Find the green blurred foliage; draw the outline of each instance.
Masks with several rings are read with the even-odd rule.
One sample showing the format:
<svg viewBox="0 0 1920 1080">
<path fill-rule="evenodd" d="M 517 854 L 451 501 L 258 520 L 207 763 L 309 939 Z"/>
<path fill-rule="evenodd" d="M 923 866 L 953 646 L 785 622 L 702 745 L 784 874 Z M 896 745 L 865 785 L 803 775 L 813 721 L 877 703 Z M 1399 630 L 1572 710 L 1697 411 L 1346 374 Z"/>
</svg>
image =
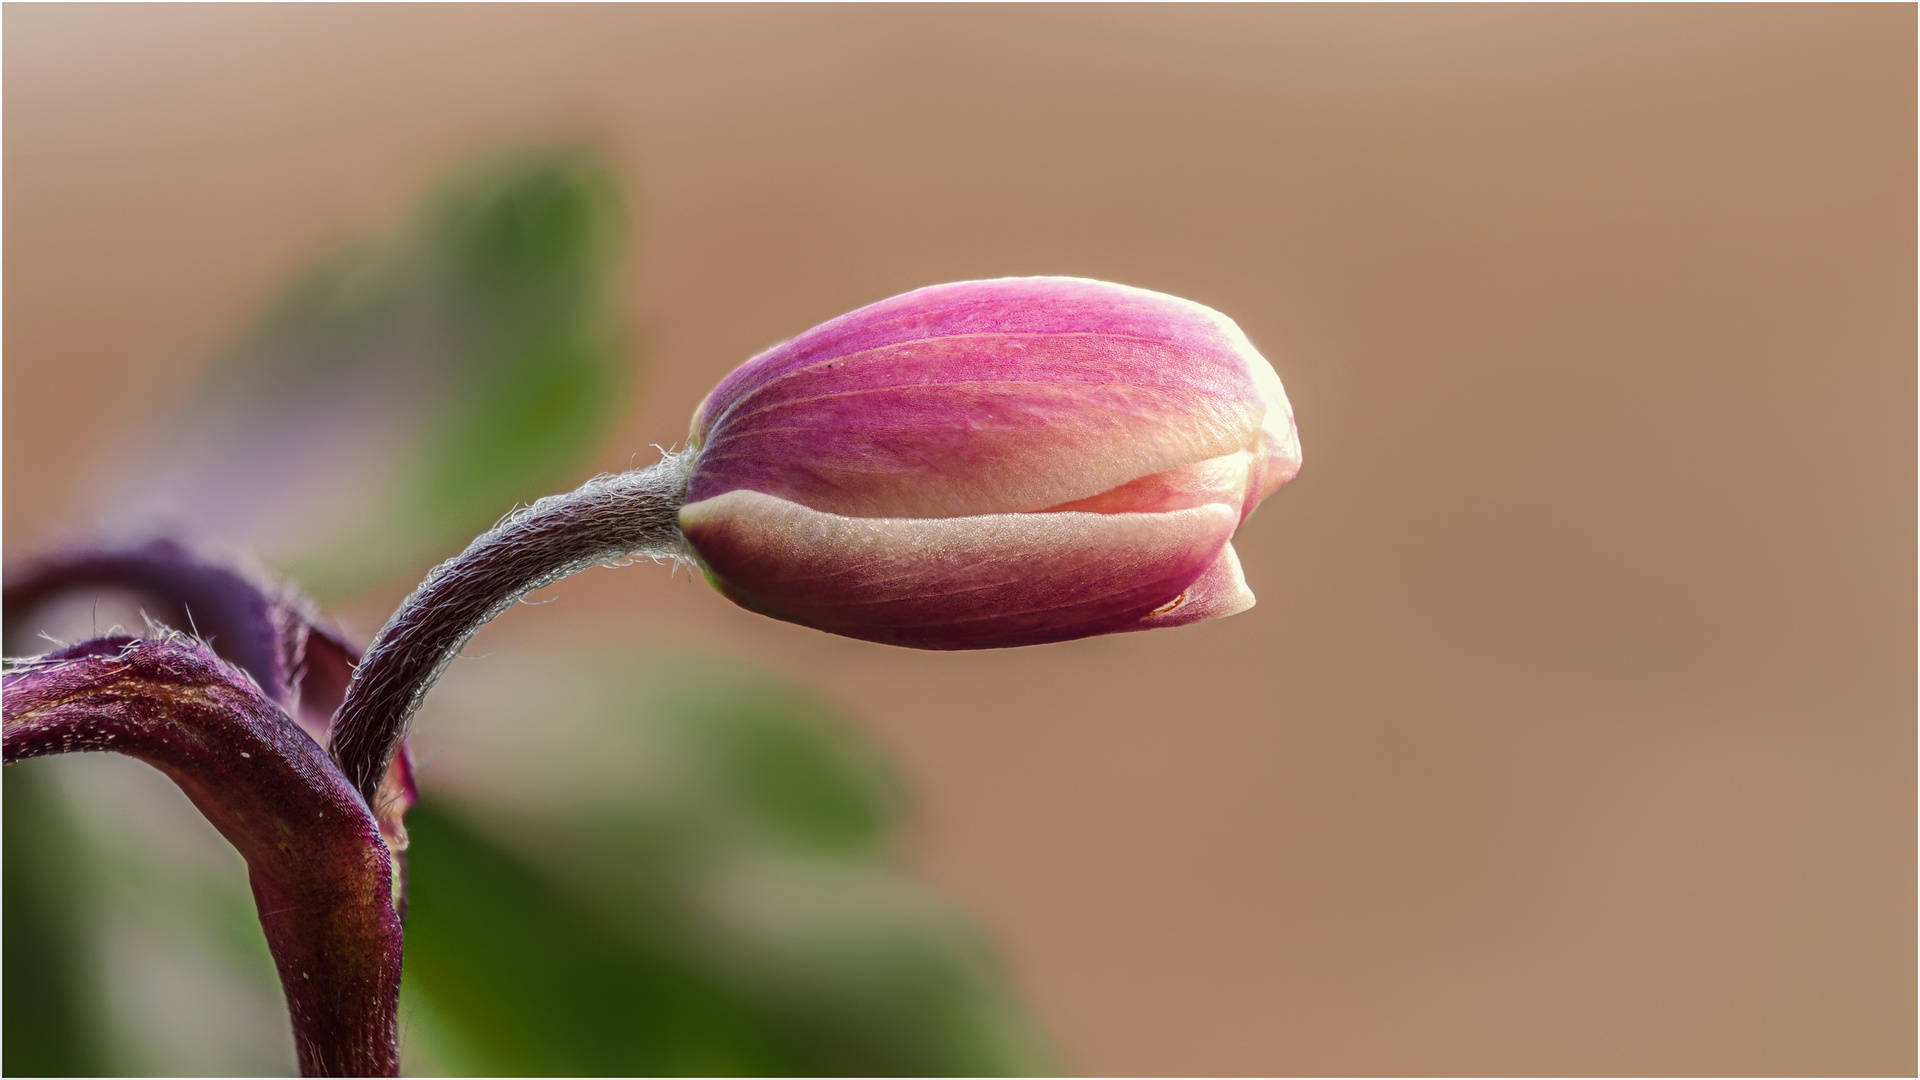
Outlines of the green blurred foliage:
<svg viewBox="0 0 1920 1080">
<path fill-rule="evenodd" d="M 293 1047 L 275 970 L 260 930 L 242 859 L 163 774 L 137 761 L 112 755 L 89 754 L 22 762 L 5 768 L 5 930 L 5 1038 L 0 1067 L 10 1075 L 260 1075 L 291 1070 Z M 34 906 L 35 894 L 57 896 L 58 906 Z"/>
<path fill-rule="evenodd" d="M 85 977 L 83 899 L 86 890 L 71 824 L 43 763 L 31 762 L 5 768 L 0 794 L 4 801 L 0 846 L 5 886 L 3 932 L 4 979 L 0 979 L 5 1038 L 0 1044 L 0 1072 L 10 1076 L 85 1076 L 105 1073 L 95 1016 L 97 1009 Z"/>
<path fill-rule="evenodd" d="M 459 664 L 429 702 L 421 738 L 425 798 L 408 818 L 410 887 L 402 1018 L 406 1070 L 415 1075 L 1032 1075 L 1054 1071 L 1045 1042 L 977 933 L 952 905 L 916 880 L 898 851 L 906 804 L 902 785 L 874 744 L 826 704 L 785 680 L 747 665 L 712 658 L 594 655 L 491 657 Z M 290 1072 L 292 1044 L 239 859 L 163 776 L 132 760 L 91 754 L 6 768 L 6 1071 L 50 1075 Z"/>
<path fill-rule="evenodd" d="M 424 722 L 467 756 L 457 791 L 428 797 L 408 820 L 413 839 L 405 992 L 420 1051 L 446 1071 L 485 1074 L 1028 1075 L 1052 1071 L 1046 1045 L 975 932 L 952 906 L 914 880 L 897 853 L 904 790 L 875 746 L 820 701 L 766 672 L 718 660 L 578 656 L 494 659 L 456 671 Z"/>
<path fill-rule="evenodd" d="M 767 1075 L 811 1072 L 781 1066 L 788 1056 L 752 1014 L 689 965 L 630 942 L 535 868 L 429 797 L 410 816 L 409 826 L 418 847 L 410 868 L 416 885 L 408 919 L 406 976 L 412 1014 L 425 1005 L 434 1012 L 434 1053 L 460 1073 L 484 1075 Z"/>
<path fill-rule="evenodd" d="M 612 282 L 627 225 L 616 185 L 591 157 L 572 155 L 506 159 L 476 170 L 441 198 L 430 215 L 423 247 L 438 264 L 441 295 L 466 354 L 439 437 L 419 466 L 412 517 L 424 532 L 463 539 L 515 503 L 547 494 L 601 444 L 623 409 L 628 360 L 621 348 Z"/>
<path fill-rule="evenodd" d="M 118 532 L 135 533 L 171 528 L 222 539 L 261 556 L 323 599 L 344 597 L 454 551 L 514 506 L 572 483 L 625 409 L 631 364 L 620 333 L 615 283 L 629 226 L 617 183 L 592 153 L 571 149 L 503 154 L 465 169 L 435 192 L 395 236 L 336 255 L 296 277 L 243 345 L 216 367 L 113 495 L 103 515 Z"/>
</svg>

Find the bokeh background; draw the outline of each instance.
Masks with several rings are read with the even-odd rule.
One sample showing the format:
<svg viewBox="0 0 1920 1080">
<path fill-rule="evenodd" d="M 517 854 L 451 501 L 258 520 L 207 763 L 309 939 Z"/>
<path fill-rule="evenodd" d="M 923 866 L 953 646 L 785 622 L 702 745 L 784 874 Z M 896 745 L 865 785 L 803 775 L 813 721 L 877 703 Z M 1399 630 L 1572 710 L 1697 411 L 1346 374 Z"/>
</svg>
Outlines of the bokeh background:
<svg viewBox="0 0 1920 1080">
<path fill-rule="evenodd" d="M 770 343 L 858 305 L 934 281 L 1033 273 L 1096 276 L 1191 297 L 1231 314 L 1277 366 L 1298 411 L 1307 465 L 1237 539 L 1258 608 L 1184 630 L 984 654 L 926 655 L 837 639 L 749 615 L 664 567 L 589 571 L 484 631 L 416 740 L 425 785 L 472 814 L 538 814 L 579 764 L 603 789 L 621 725 L 550 701 L 540 729 L 466 721 L 574 663 L 650 681 L 621 707 L 746 685 L 840 718 L 816 729 L 907 794 L 884 883 L 979 931 L 978 961 L 967 1033 L 1024 1048 L 972 1063 L 1089 1073 L 1910 1073 L 1915 1070 L 1915 17 L 1911 6 L 797 7 L 8 7 L 5 13 L 5 551 L 13 561 L 87 530 L 126 474 L 303 267 L 398 231 L 459 165 L 523 146 L 590 146 L 627 207 L 609 296 L 629 368 L 591 450 L 558 484 L 653 457 L 721 374 Z M 132 1072 L 286 1068 L 248 1032 L 279 1029 L 274 992 L 207 969 L 206 951 L 128 914 L 153 880 L 100 884 L 90 948 Z M 218 847 L 150 827 L 186 804 L 123 761 L 8 774 L 9 817 L 21 778 L 67 792 L 67 828 L 137 851 L 149 873 L 237 875 Z M 446 543 L 415 533 L 408 566 L 330 595 L 330 611 L 363 640 Z M 570 868 L 620 865 L 612 848 L 534 841 L 501 850 L 559 851 Z M 485 1070 L 449 1039 L 410 1067 Z M 17 911 L 9 891 L 7 993 L 14 1036 Z M 411 1036 L 432 1044 L 436 1005 L 413 996 Z"/>
</svg>

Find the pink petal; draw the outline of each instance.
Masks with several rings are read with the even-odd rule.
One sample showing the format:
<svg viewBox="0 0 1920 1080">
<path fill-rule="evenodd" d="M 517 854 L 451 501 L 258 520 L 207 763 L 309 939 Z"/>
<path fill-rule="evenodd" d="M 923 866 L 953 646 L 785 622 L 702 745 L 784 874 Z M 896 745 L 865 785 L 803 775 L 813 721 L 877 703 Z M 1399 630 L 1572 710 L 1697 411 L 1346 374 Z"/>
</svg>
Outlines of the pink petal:
<svg viewBox="0 0 1920 1080">
<path fill-rule="evenodd" d="M 1193 352 L 1230 352 L 1246 341 L 1231 320 L 1206 306 L 1170 295 L 1093 279 L 1064 277 L 1013 277 L 932 285 L 885 299 L 823 323 L 758 355 L 725 378 L 696 411 L 693 436 L 698 443 L 719 413 L 753 387 L 818 361 L 903 343 L 943 337 L 1007 333 L 1044 335 L 1075 333 L 1171 342 Z"/>
<path fill-rule="evenodd" d="M 1214 502 L 1238 507 L 1245 501 L 1254 455 L 1245 450 L 1140 478 L 1092 497 L 1054 506 L 1049 511 L 1081 511 L 1099 513 L 1152 512 L 1185 509 Z"/>
<path fill-rule="evenodd" d="M 1189 588 L 1173 601 L 1140 620 L 1127 630 L 1144 630 L 1184 625 L 1195 622 L 1237 614 L 1254 606 L 1256 598 L 1247 586 L 1235 549 L 1230 543 L 1223 547 L 1218 557 Z"/>
<path fill-rule="evenodd" d="M 915 291 L 834 320 L 750 361 L 721 384 L 695 417 L 694 442 L 704 445 L 688 491 L 692 502 L 740 489 L 761 491 L 833 513 L 864 517 L 953 517 L 1040 510 L 1100 494 L 1137 479 L 1256 446 L 1270 406 L 1260 379 L 1278 380 L 1230 320 L 1206 307 L 1162 294 L 1081 279 L 1034 278 L 960 283 Z"/>
<path fill-rule="evenodd" d="M 1004 514 L 941 519 L 857 518 L 818 511 L 760 492 L 735 491 L 683 507 L 679 523 L 718 588 L 750 610 L 830 632 L 891 644 L 930 649 L 992 648 L 1044 643 L 1138 628 L 1141 620 L 1186 593 L 1217 561 L 1238 520 L 1238 507 L 1214 504 L 1163 513 L 1084 513 Z"/>
</svg>

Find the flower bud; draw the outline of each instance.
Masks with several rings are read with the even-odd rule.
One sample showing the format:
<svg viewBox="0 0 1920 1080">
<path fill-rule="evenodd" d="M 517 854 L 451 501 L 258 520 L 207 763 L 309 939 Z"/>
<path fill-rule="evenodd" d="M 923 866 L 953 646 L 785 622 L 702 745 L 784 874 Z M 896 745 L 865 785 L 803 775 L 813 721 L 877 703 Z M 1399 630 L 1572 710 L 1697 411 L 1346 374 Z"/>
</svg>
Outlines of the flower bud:
<svg viewBox="0 0 1920 1080">
<path fill-rule="evenodd" d="M 1010 278 L 929 286 L 843 315 L 756 356 L 724 379 L 695 413 L 690 441 L 695 454 L 679 524 L 715 587 L 743 607 L 784 620 L 865 640 L 934 650 L 1007 647 L 1176 625 L 1237 613 L 1254 604 L 1229 538 L 1260 500 L 1294 477 L 1302 458 L 1290 407 L 1276 373 L 1229 318 L 1200 304 L 1145 290 L 1078 278 Z"/>
</svg>

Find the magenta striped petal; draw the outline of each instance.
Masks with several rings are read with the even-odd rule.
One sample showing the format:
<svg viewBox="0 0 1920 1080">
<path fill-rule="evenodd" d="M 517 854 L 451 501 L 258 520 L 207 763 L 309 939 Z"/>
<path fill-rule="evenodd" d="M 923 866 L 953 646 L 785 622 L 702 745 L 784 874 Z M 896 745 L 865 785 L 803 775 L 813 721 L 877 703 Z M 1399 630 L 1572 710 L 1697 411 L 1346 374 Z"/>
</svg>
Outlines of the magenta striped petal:
<svg viewBox="0 0 1920 1080">
<path fill-rule="evenodd" d="M 1068 512 L 933 519 L 857 518 L 823 512 L 759 492 L 736 491 L 683 507 L 679 522 L 718 587 L 741 606 L 784 620 L 856 638 L 927 649 L 972 649 L 1037 644 L 1132 629 L 1176 601 L 1216 566 L 1238 519 L 1238 507 L 1216 504 L 1153 514 Z"/>
<path fill-rule="evenodd" d="M 692 438 L 702 451 L 688 490 L 692 502 L 733 490 L 756 490 L 850 517 L 950 517 L 1036 511 L 1093 496 L 1149 475 L 1244 450 L 1259 450 L 1277 377 L 1228 318 L 1201 305 L 1166 295 L 1084 279 L 1032 278 L 959 283 L 918 290 L 835 319 L 757 357 L 725 380 L 696 414 Z"/>
</svg>

